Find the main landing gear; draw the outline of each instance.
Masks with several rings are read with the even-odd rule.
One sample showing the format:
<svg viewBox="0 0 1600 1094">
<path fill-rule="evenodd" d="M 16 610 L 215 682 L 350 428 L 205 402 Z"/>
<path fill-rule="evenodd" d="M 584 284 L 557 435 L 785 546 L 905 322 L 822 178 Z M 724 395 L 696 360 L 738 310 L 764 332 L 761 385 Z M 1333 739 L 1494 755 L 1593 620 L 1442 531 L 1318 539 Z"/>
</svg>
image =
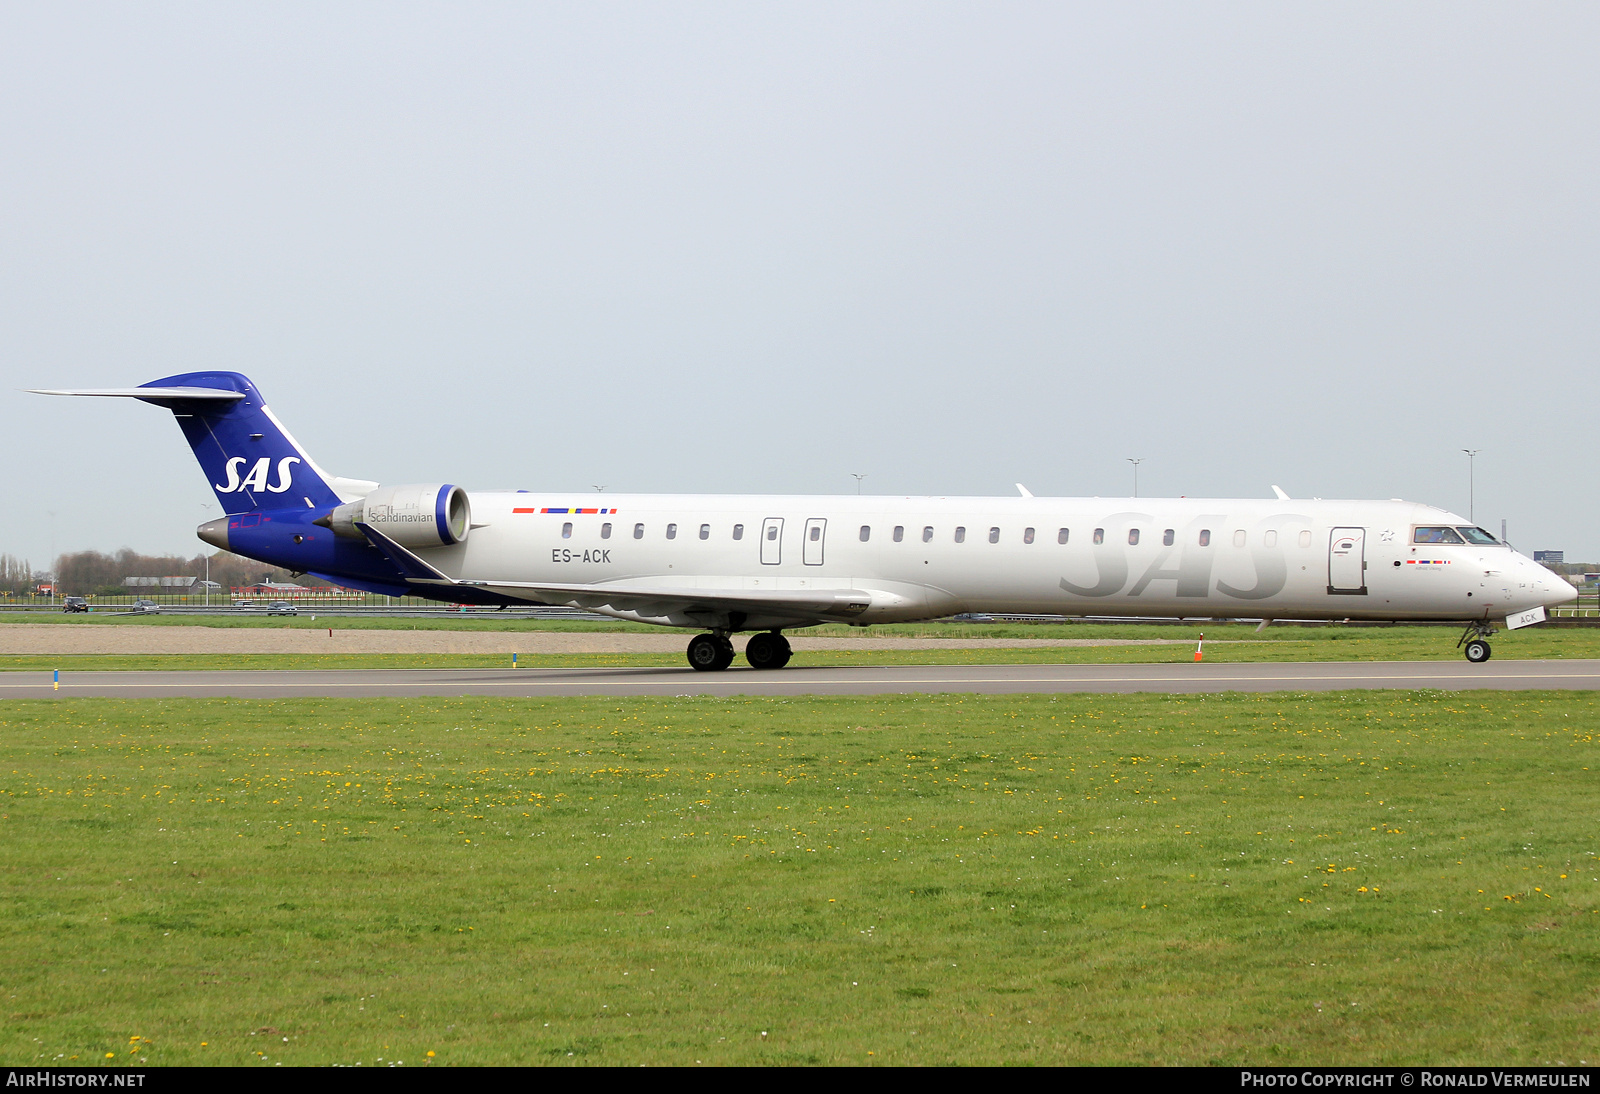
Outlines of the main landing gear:
<svg viewBox="0 0 1600 1094">
<path fill-rule="evenodd" d="M 729 667 L 735 657 L 732 645 L 727 636 L 707 633 L 698 635 L 690 641 L 687 650 L 687 659 L 692 668 L 698 671 L 721 671 Z"/>
<path fill-rule="evenodd" d="M 780 632 L 764 632 L 753 635 L 747 644 L 745 656 L 752 668 L 761 669 L 778 669 L 784 667 L 790 660 L 792 652 L 789 642 Z"/>
<path fill-rule="evenodd" d="M 1494 627 L 1484 622 L 1469 623 L 1458 642 L 1458 648 L 1462 648 L 1467 660 L 1474 664 L 1481 664 L 1489 660 L 1492 652 L 1488 639 L 1494 632 Z"/>
<path fill-rule="evenodd" d="M 687 651 L 688 662 L 696 671 L 721 671 L 730 667 L 735 655 L 731 642 L 725 634 L 706 633 L 698 635 L 690 641 Z M 751 666 L 757 669 L 775 669 L 784 667 L 790 659 L 792 652 L 789 642 L 781 633 L 775 631 L 754 634 L 748 642 L 745 655 Z"/>
</svg>

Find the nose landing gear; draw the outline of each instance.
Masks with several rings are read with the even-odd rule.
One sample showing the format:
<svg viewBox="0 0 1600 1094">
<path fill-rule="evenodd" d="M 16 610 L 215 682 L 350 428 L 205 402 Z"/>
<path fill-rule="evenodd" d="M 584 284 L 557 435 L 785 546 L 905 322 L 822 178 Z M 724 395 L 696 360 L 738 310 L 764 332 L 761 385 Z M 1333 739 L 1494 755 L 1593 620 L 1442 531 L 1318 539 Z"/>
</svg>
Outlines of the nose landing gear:
<svg viewBox="0 0 1600 1094">
<path fill-rule="evenodd" d="M 1458 648 L 1462 648 L 1466 659 L 1472 664 L 1481 664 L 1489 660 L 1492 652 L 1488 639 L 1494 632 L 1494 628 L 1486 622 L 1473 622 L 1467 626 L 1458 642 Z"/>
</svg>

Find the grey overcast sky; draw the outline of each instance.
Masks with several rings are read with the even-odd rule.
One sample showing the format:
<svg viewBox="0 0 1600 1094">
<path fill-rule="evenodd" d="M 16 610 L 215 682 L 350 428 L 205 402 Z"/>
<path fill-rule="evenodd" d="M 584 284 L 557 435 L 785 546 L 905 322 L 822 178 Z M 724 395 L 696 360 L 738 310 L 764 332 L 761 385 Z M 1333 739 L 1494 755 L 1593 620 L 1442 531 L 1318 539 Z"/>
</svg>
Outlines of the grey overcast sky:
<svg viewBox="0 0 1600 1094">
<path fill-rule="evenodd" d="M 248 373 L 299 440 L 332 472 L 381 480 L 573 491 L 854 493 L 950 494 L 1127 495 L 1138 456 L 1141 495 L 1237 496 L 1405 497 L 1468 511 L 1467 448 L 1477 448 L 1476 517 L 1520 546 L 1600 559 L 1600 483 L 1592 476 L 1600 400 L 1600 7 L 1591 3 L 588 3 L 42 4 L 8 0 L 0 8 L 1 550 L 47 565 L 53 548 L 198 552 L 192 528 L 218 510 L 169 413 L 140 403 L 27 396 L 22 387 L 135 385 L 174 372 L 220 368 Z"/>
</svg>

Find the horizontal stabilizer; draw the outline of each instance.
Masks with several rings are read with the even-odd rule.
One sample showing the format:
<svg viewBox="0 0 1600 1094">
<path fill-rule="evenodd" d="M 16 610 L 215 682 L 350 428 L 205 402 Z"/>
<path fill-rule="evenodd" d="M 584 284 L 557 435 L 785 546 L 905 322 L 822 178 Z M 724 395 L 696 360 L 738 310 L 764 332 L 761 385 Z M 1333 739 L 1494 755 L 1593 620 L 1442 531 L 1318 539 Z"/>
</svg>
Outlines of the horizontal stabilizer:
<svg viewBox="0 0 1600 1094">
<path fill-rule="evenodd" d="M 205 387 L 185 387 L 94 388 L 90 389 L 28 389 L 30 393 L 67 396 L 124 397 L 148 400 L 207 400 L 234 401 L 245 398 L 245 392 Z"/>
</svg>

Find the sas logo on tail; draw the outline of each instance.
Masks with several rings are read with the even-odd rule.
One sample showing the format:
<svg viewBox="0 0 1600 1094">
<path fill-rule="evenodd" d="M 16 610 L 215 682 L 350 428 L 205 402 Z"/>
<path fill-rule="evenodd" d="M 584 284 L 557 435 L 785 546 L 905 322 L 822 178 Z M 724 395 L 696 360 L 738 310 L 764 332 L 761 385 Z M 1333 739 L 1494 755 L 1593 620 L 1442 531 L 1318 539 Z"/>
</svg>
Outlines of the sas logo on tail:
<svg viewBox="0 0 1600 1094">
<path fill-rule="evenodd" d="M 277 461 L 277 482 L 274 486 L 267 483 L 272 461 L 269 457 L 261 457 L 254 464 L 249 473 L 241 479 L 240 468 L 248 461 L 246 457 L 235 457 L 229 459 L 226 464 L 227 484 L 212 484 L 220 494 L 246 490 L 285 493 L 291 486 L 290 465 L 302 462 L 298 457 L 283 457 Z"/>
</svg>

